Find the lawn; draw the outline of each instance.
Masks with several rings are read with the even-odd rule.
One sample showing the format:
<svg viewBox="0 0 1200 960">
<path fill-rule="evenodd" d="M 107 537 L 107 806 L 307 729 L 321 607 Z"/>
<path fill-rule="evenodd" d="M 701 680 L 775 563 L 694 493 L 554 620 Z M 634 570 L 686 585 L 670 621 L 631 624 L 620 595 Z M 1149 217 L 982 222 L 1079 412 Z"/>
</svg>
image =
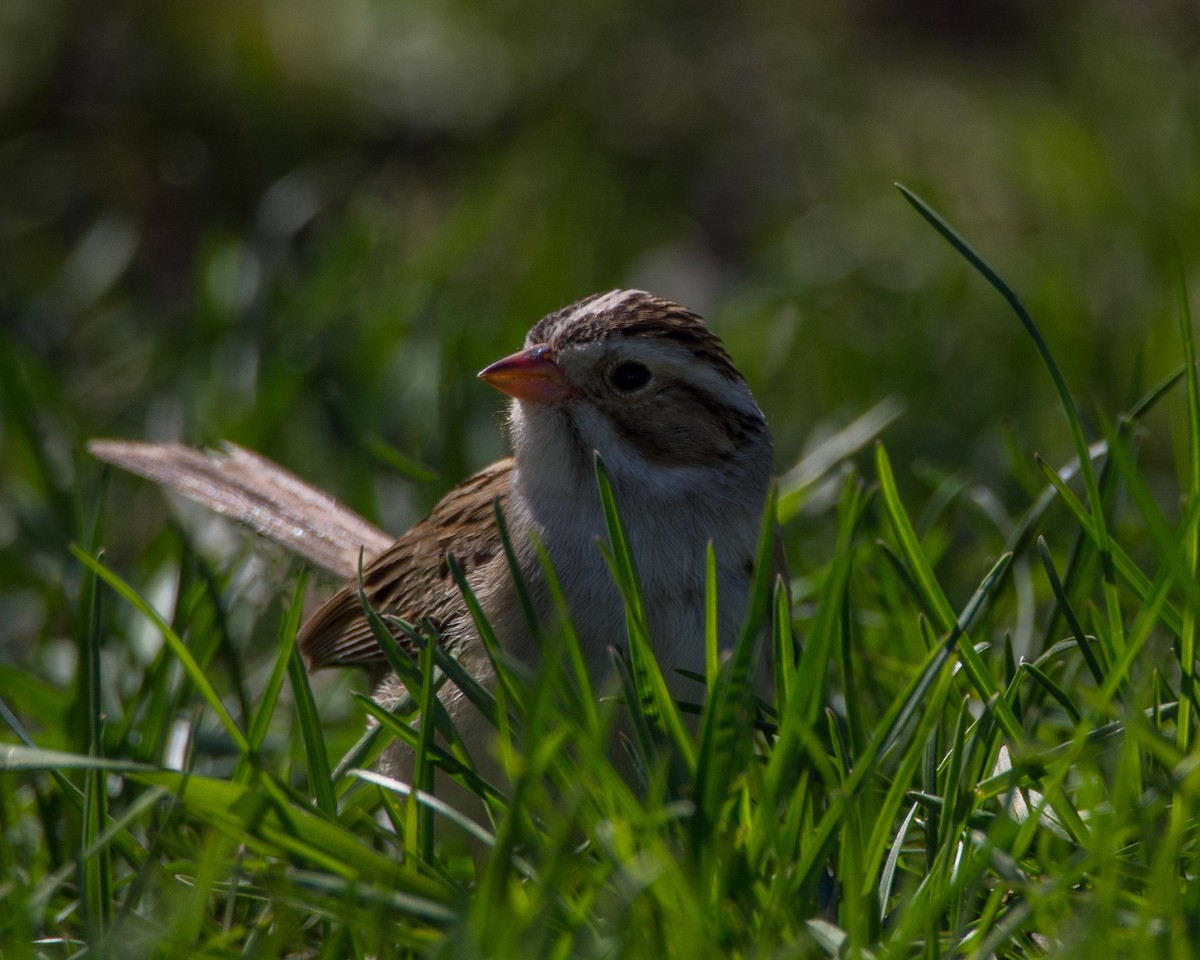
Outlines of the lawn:
<svg viewBox="0 0 1200 960">
<path fill-rule="evenodd" d="M 1200 274 L 1200 82 L 1194 72 L 1197 14 L 1185 3 L 1050 8 L 1016 1 L 968 16 L 932 3 L 798 9 L 780 2 L 706 10 L 670 5 L 246 4 L 53 8 L 17 2 L 0 29 L 0 549 L 0 951 L 6 957 L 579 956 L 1190 957 L 1199 938 L 1196 639 L 1200 597 L 1200 415 L 1192 318 Z M 497 725 L 502 783 L 484 783 L 475 758 L 441 751 L 410 724 L 455 664 L 430 643 L 407 669 L 413 703 L 382 717 L 350 672 L 305 673 L 293 641 L 302 615 L 337 585 L 247 533 L 86 456 L 92 436 L 239 444 L 261 451 L 398 534 L 457 482 L 505 452 L 502 404 L 474 373 L 514 349 L 537 318 L 590 292 L 642 286 L 698 309 L 722 337 L 771 422 L 780 479 L 772 511 L 789 549 L 791 601 L 762 563 L 751 620 L 733 657 L 713 665 L 682 709 L 666 698 L 642 636 L 636 568 L 611 517 L 615 574 L 629 604 L 629 637 L 608 679 L 582 675 L 569 631 L 546 636 L 546 661 L 532 673 L 501 659 L 496 689 L 468 688 Z M 396 735 L 417 746 L 417 792 L 371 772 L 371 756 Z M 740 670 L 770 641 L 780 666 L 771 703 L 752 704 Z M 451 775 L 484 800 L 466 815 L 437 801 Z"/>
</svg>

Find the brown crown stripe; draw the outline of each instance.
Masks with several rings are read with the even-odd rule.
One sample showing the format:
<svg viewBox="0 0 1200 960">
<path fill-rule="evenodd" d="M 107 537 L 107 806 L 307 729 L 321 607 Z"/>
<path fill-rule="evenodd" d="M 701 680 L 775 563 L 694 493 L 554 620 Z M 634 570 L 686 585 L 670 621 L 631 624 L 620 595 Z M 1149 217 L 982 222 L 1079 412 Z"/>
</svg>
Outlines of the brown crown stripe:
<svg viewBox="0 0 1200 960">
<path fill-rule="evenodd" d="M 529 339 L 533 342 L 551 342 L 552 347 L 587 344 L 614 336 L 673 339 L 690 348 L 695 355 L 711 360 L 724 375 L 736 381 L 741 378 L 718 337 L 710 331 L 699 316 L 681 305 L 647 294 L 641 294 L 623 301 L 614 310 L 591 317 L 577 318 L 566 331 L 556 330 L 564 318 L 579 311 L 607 293 L 598 293 L 553 313 L 537 323 L 530 332 Z"/>
</svg>

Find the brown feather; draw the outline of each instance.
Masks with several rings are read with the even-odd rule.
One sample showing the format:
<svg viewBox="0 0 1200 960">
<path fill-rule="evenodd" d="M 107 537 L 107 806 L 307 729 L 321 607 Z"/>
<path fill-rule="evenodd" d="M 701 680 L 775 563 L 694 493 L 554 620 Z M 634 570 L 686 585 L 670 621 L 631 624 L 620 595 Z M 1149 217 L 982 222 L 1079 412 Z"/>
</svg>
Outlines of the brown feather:
<svg viewBox="0 0 1200 960">
<path fill-rule="evenodd" d="M 149 443 L 114 440 L 92 440 L 87 447 L 93 456 L 170 488 L 224 516 L 243 523 L 300 556 L 340 577 L 351 577 L 358 570 L 360 554 L 369 559 L 385 551 L 395 539 L 337 501 L 263 456 L 227 442 L 222 449 L 204 451 L 172 443 Z"/>
<path fill-rule="evenodd" d="M 512 458 L 497 462 L 464 482 L 439 502 L 428 517 L 415 526 L 363 569 L 362 588 L 377 613 L 398 617 L 414 624 L 428 617 L 446 637 L 460 636 L 460 620 L 468 615 L 447 561 L 452 552 L 467 578 L 493 560 L 502 550 L 495 522 L 494 503 L 498 499 L 503 507 L 507 498 L 512 467 Z M 356 575 L 309 618 L 298 635 L 298 644 L 311 669 L 328 666 L 378 667 L 386 663 L 363 612 Z"/>
</svg>

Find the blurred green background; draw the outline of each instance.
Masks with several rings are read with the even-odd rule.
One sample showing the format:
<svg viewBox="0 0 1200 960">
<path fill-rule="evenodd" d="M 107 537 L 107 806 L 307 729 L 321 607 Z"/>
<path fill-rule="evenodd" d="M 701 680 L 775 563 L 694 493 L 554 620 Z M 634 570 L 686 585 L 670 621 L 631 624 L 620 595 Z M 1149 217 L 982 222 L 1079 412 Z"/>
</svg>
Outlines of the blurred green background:
<svg viewBox="0 0 1200 960">
<path fill-rule="evenodd" d="M 504 452 L 502 403 L 473 373 L 514 348 L 538 317 L 593 290 L 638 285 L 702 311 L 725 340 L 771 420 L 783 471 L 815 440 L 889 396 L 906 406 L 886 441 L 912 492 L 940 471 L 986 487 L 1010 510 L 1024 505 L 1035 449 L 1057 463 L 1070 455 L 1066 425 L 1030 343 L 1007 307 L 904 202 L 891 184 L 901 180 L 938 207 L 1014 284 L 1039 322 L 1086 412 L 1109 419 L 1180 362 L 1176 325 L 1179 265 L 1194 290 L 1200 269 L 1200 11 L 1187 1 L 845 3 L 518 2 L 5 0 L 0 26 L 0 659 L 18 663 L 66 633 L 79 568 L 66 554 L 100 504 L 100 468 L 81 451 L 89 436 L 238 442 L 262 451 L 400 532 L 453 483 Z M 164 529 L 162 497 L 147 484 L 114 477 L 106 495 L 106 543 L 122 573 Z M 827 558 L 826 524 L 800 519 L 789 532 L 800 567 Z M 1151 423 L 1144 442 L 1149 463 L 1172 463 L 1174 398 Z M 430 470 L 399 470 L 389 449 Z M 1025 465 L 1011 466 L 1004 431 Z"/>
</svg>

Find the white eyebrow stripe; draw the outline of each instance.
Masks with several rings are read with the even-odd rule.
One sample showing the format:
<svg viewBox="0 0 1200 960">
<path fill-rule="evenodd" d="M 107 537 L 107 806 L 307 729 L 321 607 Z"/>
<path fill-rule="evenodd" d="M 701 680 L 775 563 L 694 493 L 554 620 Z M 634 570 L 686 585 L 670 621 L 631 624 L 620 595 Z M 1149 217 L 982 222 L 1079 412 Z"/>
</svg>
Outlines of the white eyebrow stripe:
<svg viewBox="0 0 1200 960">
<path fill-rule="evenodd" d="M 623 304 L 635 298 L 651 296 L 646 291 L 638 290 L 623 290 L 617 289 L 602 295 L 582 305 L 560 321 L 560 328 L 589 316 L 601 315 L 615 310 Z"/>
</svg>

